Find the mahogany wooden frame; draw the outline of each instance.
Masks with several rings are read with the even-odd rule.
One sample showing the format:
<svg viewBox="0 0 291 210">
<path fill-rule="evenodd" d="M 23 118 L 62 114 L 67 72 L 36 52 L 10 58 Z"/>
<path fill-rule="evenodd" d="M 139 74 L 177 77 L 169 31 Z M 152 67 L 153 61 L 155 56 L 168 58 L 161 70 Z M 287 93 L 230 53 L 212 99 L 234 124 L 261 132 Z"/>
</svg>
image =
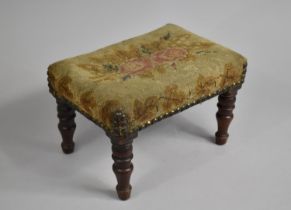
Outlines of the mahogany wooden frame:
<svg viewBox="0 0 291 210">
<path fill-rule="evenodd" d="M 121 111 L 117 111 L 112 114 L 111 120 L 113 127 L 113 131 L 106 131 L 106 135 L 110 138 L 112 145 L 112 157 L 114 161 L 113 168 L 113 172 L 115 173 L 117 180 L 117 184 L 116 189 L 118 196 L 121 200 L 127 200 L 130 196 L 132 187 L 130 183 L 130 179 L 133 169 L 133 165 L 131 161 L 133 157 L 132 148 L 133 139 L 138 136 L 138 131 L 129 132 L 128 116 Z M 233 112 L 235 105 L 237 90 L 242 86 L 237 86 L 220 93 L 218 97 L 218 111 L 216 115 L 218 126 L 218 130 L 215 135 L 216 139 L 215 143 L 218 145 L 222 145 L 226 143 L 229 136 L 228 131 L 229 126 L 233 118 Z M 75 112 L 76 108 L 68 101 L 55 95 L 57 103 L 57 109 L 59 121 L 58 127 L 60 131 L 62 138 L 61 146 L 64 153 L 69 154 L 74 151 L 74 144 L 73 137 L 76 126 L 74 119 L 76 115 Z"/>
</svg>

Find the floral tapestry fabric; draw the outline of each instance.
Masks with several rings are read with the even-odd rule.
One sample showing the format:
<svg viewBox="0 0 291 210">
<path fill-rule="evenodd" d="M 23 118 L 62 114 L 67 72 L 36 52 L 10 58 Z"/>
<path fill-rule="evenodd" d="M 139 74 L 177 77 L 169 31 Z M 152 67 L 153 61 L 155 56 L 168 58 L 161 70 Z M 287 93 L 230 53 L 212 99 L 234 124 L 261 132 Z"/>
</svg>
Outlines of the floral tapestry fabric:
<svg viewBox="0 0 291 210">
<path fill-rule="evenodd" d="M 243 82 L 246 59 L 239 54 L 218 44 L 196 35 L 178 26 L 172 24 L 168 24 L 160 28 L 148 33 L 98 50 L 93 52 L 57 62 L 48 67 L 48 79 L 51 87 L 57 96 L 65 98 L 80 110 L 105 127 L 111 130 L 111 114 L 119 109 L 128 115 L 131 129 L 136 129 L 141 127 L 146 123 L 169 112 L 179 109 L 187 104 L 192 103 L 227 88 Z"/>
</svg>

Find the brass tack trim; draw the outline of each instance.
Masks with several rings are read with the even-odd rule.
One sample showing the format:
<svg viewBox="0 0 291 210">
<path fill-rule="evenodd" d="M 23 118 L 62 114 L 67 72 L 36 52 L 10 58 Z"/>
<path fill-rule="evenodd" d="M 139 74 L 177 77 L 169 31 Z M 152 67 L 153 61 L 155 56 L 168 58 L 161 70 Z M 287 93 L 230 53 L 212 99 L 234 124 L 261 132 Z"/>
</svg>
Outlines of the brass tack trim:
<svg viewBox="0 0 291 210">
<path fill-rule="evenodd" d="M 192 102 L 177 108 L 171 111 L 161 115 L 153 119 L 154 120 L 147 121 L 147 123 L 130 129 L 130 133 L 132 133 L 140 130 L 159 121 L 175 114 L 193 106 L 205 101 L 206 100 L 221 94 L 233 88 L 240 88 L 245 80 L 247 64 L 244 64 L 244 68 L 241 76 L 241 80 L 239 82 L 235 82 L 231 85 L 220 90 L 215 91 L 213 94 L 209 94 L 208 96 L 203 95 L 201 98 Z M 113 129 L 108 127 L 103 123 L 96 119 L 95 119 L 88 114 L 78 108 L 78 106 L 69 101 L 65 98 L 61 96 L 59 96 L 50 83 L 49 78 L 47 78 L 49 88 L 49 92 L 56 98 L 62 99 L 66 101 L 70 106 L 90 120 L 100 127 L 104 129 L 104 131 L 108 133 L 112 133 Z"/>
</svg>

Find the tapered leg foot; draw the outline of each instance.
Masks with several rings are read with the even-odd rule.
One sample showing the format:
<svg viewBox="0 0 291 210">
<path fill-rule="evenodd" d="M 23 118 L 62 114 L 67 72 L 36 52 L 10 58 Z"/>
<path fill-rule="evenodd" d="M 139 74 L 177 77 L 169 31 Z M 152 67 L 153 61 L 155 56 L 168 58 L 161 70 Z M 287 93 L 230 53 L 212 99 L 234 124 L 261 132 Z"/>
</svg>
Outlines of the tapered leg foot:
<svg viewBox="0 0 291 210">
<path fill-rule="evenodd" d="M 116 189 L 117 193 L 120 200 L 126 200 L 130 198 L 131 192 L 131 190 L 132 188 L 130 184 L 129 187 L 126 189 L 119 189 L 118 185 L 117 184 Z"/>
<path fill-rule="evenodd" d="M 229 126 L 233 118 L 233 111 L 235 107 L 235 103 L 236 99 L 237 89 L 232 89 L 227 92 L 220 95 L 219 94 L 218 101 L 218 111 L 216 115 L 217 120 L 218 124 L 218 130 L 215 135 L 216 137 L 216 144 L 219 145 L 223 145 L 226 143 L 229 136 L 228 131 Z"/>
<path fill-rule="evenodd" d="M 132 150 L 132 145 L 130 142 L 129 144 L 121 145 L 112 145 L 112 153 L 113 151 L 112 157 L 114 161 L 113 168 L 113 170 L 116 176 L 118 184 L 117 184 L 116 188 L 118 196 L 121 200 L 127 200 L 130 196 L 131 191 L 132 187 L 130 184 L 130 179 L 133 169 L 133 165 L 131 161 L 133 157 Z"/>
<path fill-rule="evenodd" d="M 75 145 L 73 141 L 73 137 L 76 126 L 74 119 L 76 115 L 75 114 L 75 110 L 69 105 L 64 101 L 60 99 L 57 99 L 57 107 L 59 122 L 58 127 L 60 132 L 62 136 L 62 141 L 61 146 L 64 153 L 67 154 L 73 153 Z"/>
<path fill-rule="evenodd" d="M 130 196 L 132 188 L 130 184 L 130 179 L 133 169 L 133 165 L 131 161 L 133 157 L 132 148 L 133 139 L 137 137 L 137 131 L 132 133 L 128 131 L 128 119 L 126 115 L 120 111 L 118 111 L 112 114 L 112 122 L 113 128 L 112 132 L 106 133 L 111 140 L 112 146 L 112 158 L 114 161 L 113 167 L 112 167 L 117 179 L 117 184 L 116 189 L 118 196 L 121 200 L 127 200 Z"/>
<path fill-rule="evenodd" d="M 73 141 L 72 143 L 66 144 L 62 143 L 61 145 L 62 151 L 66 154 L 70 154 L 74 152 L 75 145 Z"/>
</svg>

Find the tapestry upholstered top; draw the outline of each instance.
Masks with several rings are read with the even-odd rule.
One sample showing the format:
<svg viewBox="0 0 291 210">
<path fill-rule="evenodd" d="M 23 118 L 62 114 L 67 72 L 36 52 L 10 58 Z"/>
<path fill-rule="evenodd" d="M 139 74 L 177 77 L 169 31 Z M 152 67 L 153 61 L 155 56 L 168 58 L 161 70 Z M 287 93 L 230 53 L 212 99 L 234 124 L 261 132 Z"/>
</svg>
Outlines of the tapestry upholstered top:
<svg viewBox="0 0 291 210">
<path fill-rule="evenodd" d="M 212 97 L 229 88 L 241 85 L 244 79 L 245 73 L 246 59 L 239 54 L 218 44 L 196 35 L 174 24 L 168 24 L 151 32 L 103 48 L 96 51 L 60 61 L 49 66 L 48 71 L 48 80 L 53 94 L 69 101 L 72 105 L 106 130 L 112 129 L 111 116 L 113 112 L 120 110 L 128 116 L 131 130 L 140 129 L 171 114 Z"/>
</svg>

